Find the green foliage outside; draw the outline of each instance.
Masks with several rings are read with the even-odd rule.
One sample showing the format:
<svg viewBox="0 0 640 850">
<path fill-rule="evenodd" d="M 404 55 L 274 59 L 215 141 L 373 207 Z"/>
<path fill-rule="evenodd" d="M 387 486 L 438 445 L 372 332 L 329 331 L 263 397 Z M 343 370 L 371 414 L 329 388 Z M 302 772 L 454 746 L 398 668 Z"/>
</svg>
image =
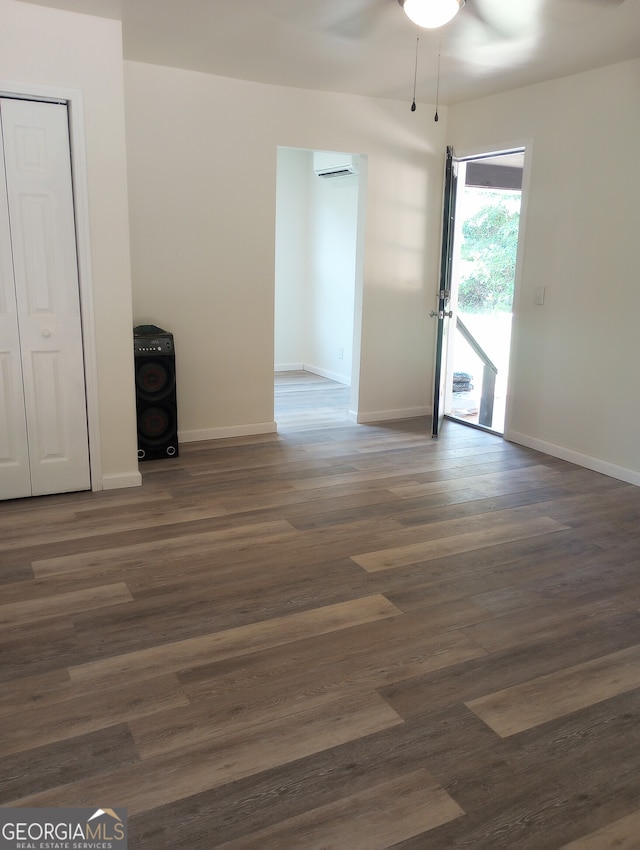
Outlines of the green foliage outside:
<svg viewBox="0 0 640 850">
<path fill-rule="evenodd" d="M 461 266 L 458 301 L 459 309 L 465 313 L 512 312 L 520 207 L 520 193 L 487 190 L 467 189 L 469 197 L 464 199 L 475 204 L 478 210 L 464 222 L 462 227 Z"/>
</svg>

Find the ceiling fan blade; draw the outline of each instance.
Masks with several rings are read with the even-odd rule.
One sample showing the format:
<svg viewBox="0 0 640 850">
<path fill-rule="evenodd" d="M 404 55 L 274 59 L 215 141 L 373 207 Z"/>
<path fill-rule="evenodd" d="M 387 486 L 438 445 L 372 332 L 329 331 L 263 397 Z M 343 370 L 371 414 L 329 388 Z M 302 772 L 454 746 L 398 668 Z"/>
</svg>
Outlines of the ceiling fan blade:
<svg viewBox="0 0 640 850">
<path fill-rule="evenodd" d="M 508 40 L 523 33 L 535 18 L 536 4 L 522 0 L 467 0 L 459 16 L 467 15 L 475 20 L 484 30 L 488 40 Z M 587 0 L 588 4 L 604 7 L 614 8 L 622 4 L 626 0 Z M 563 0 L 568 6 L 572 2 L 576 5 L 582 4 L 585 0 Z"/>
<path fill-rule="evenodd" d="M 499 22 L 496 15 L 489 14 L 483 9 L 481 0 L 467 0 L 461 13 L 471 16 L 484 28 L 490 38 L 503 39 L 507 39 L 512 37 L 513 33 L 510 28 Z"/>
<path fill-rule="evenodd" d="M 351 6 L 353 10 L 343 15 L 328 27 L 328 31 L 342 38 L 355 39 L 364 37 L 375 27 L 384 8 L 388 6 L 389 0 L 357 0 L 357 2 L 346 3 L 345 6 Z"/>
</svg>

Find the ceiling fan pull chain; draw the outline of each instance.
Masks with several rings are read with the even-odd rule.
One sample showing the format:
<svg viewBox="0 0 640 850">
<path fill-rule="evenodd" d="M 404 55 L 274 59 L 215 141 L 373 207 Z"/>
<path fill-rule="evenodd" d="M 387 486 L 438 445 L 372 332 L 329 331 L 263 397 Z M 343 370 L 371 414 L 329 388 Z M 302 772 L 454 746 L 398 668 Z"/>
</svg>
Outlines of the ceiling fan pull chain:
<svg viewBox="0 0 640 850">
<path fill-rule="evenodd" d="M 434 118 L 434 123 L 439 121 L 438 111 L 439 97 L 440 75 L 441 51 L 442 39 L 440 35 L 439 40 L 438 53 L 437 76 L 436 102 L 436 106 Z"/>
<path fill-rule="evenodd" d="M 414 112 L 416 111 L 416 93 L 417 77 L 418 59 L 419 37 L 419 26 L 416 29 L 416 46 L 415 59 L 414 78 L 413 95 L 413 99 L 411 107 L 411 111 Z"/>
</svg>

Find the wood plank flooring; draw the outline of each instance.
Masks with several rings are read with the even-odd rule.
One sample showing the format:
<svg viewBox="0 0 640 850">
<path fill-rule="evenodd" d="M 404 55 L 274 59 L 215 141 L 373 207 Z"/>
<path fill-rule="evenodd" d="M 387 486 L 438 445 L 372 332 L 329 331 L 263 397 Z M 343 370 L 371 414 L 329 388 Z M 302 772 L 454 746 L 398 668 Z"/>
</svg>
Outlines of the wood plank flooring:
<svg viewBox="0 0 640 850">
<path fill-rule="evenodd" d="M 143 487 L 112 492 L 70 494 L 0 503 L 0 805 L 127 807 L 131 850 L 449 850 L 637 850 L 640 846 L 640 489 L 504 441 L 495 436 L 448 421 L 439 440 L 431 440 L 426 418 L 359 426 L 348 420 L 349 389 L 313 375 L 286 372 L 276 380 L 277 434 L 181 445 L 180 458 L 142 463 Z"/>
</svg>

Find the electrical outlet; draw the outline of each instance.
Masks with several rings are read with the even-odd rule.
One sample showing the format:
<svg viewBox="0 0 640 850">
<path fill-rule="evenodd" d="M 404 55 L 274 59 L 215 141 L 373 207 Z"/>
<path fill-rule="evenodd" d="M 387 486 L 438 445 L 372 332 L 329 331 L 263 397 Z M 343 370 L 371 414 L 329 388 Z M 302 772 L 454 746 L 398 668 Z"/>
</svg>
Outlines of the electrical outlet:
<svg viewBox="0 0 640 850">
<path fill-rule="evenodd" d="M 344 349 L 343 347 L 339 347 L 338 349 L 338 353 L 337 355 L 339 360 L 342 360 L 344 356 Z"/>
</svg>

